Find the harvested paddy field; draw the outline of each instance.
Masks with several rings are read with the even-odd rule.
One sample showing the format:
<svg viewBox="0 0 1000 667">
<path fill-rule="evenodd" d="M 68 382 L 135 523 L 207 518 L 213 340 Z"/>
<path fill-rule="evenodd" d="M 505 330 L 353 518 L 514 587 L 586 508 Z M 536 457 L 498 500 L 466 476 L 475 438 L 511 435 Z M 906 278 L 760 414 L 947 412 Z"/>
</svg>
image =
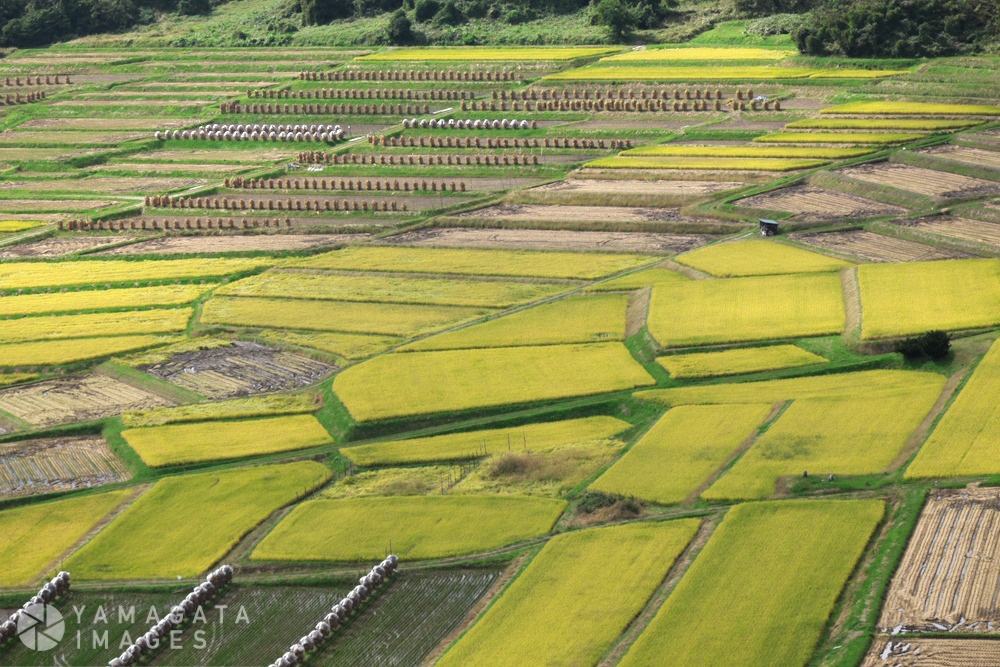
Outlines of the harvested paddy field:
<svg viewBox="0 0 1000 667">
<path fill-rule="evenodd" d="M 615 232 L 562 230 L 490 229 L 451 227 L 414 230 L 380 239 L 380 243 L 418 246 L 468 248 L 522 248 L 544 250 L 596 250 L 642 252 L 662 252 L 673 253 L 686 251 L 703 243 L 712 237 L 695 234 L 677 234 L 653 232 Z"/>
<path fill-rule="evenodd" d="M 123 481 L 130 476 L 126 468 L 112 453 L 103 439 L 95 436 L 45 438 L 0 444 L 0 499 L 85 488 Z"/>
<path fill-rule="evenodd" d="M 744 208 L 789 212 L 801 220 L 828 220 L 842 218 L 857 218 L 906 213 L 904 209 L 840 192 L 804 185 L 800 185 L 769 192 L 739 200 L 735 205 Z"/>
<path fill-rule="evenodd" d="M 74 237 L 52 237 L 20 244 L 0 247 L 0 259 L 12 259 L 24 257 L 52 257 L 88 251 L 108 245 L 112 245 L 128 240 L 129 237 L 119 236 L 97 236 L 89 237 L 78 236 Z"/>
<path fill-rule="evenodd" d="M 904 190 L 923 195 L 940 198 L 964 198 L 988 195 L 1000 192 L 1000 183 L 939 171 L 895 163 L 878 163 L 840 169 L 838 173 L 853 179 Z"/>
<path fill-rule="evenodd" d="M 0 182 L 0 191 L 7 189 L 14 190 L 29 190 L 33 192 L 52 192 L 98 193 L 110 195 L 137 195 L 183 189 L 205 184 L 208 180 L 196 178 L 137 178 L 91 177 L 72 179 L 55 179 Z"/>
<path fill-rule="evenodd" d="M 895 667 L 991 667 L 1000 663 L 1000 640 L 986 639 L 965 639 L 896 637 L 876 637 L 860 667 L 884 667 L 888 665 Z"/>
<path fill-rule="evenodd" d="M 153 239 L 101 252 L 102 255 L 173 254 L 198 253 L 212 253 L 262 251 L 266 252 L 283 251 L 293 251 L 354 242 L 367 239 L 370 235 L 362 234 L 285 234 L 263 235 L 249 235 L 217 236 L 178 236 Z"/>
<path fill-rule="evenodd" d="M 334 367 L 306 356 L 251 342 L 235 341 L 231 345 L 181 353 L 155 364 L 140 366 L 140 370 L 209 398 L 218 399 L 291 389 L 311 384 L 334 371 Z"/>
<path fill-rule="evenodd" d="M 20 211 L 33 212 L 73 212 L 83 210 L 94 210 L 108 207 L 120 203 L 116 200 L 82 200 L 24 199 L 0 199 L 0 211 L 7 211 L 16 212 Z"/>
<path fill-rule="evenodd" d="M 945 216 L 935 216 L 926 218 L 919 218 L 915 220 L 897 220 L 895 224 L 914 230 L 966 241 L 970 241 L 1000 248 L 1000 223 Z"/>
<path fill-rule="evenodd" d="M 172 404 L 168 399 L 106 375 L 93 374 L 82 376 L 50 380 L 0 391 L 0 410 L 37 427 L 109 417 L 131 410 L 149 409 Z"/>
<path fill-rule="evenodd" d="M 1000 151 L 994 151 L 958 145 L 945 145 L 921 150 L 917 152 L 946 159 L 994 169 L 1000 169 Z"/>
<path fill-rule="evenodd" d="M 966 258 L 972 256 L 967 253 L 941 248 L 912 241 L 862 230 L 850 230 L 797 236 L 796 240 L 822 249 L 872 262 L 903 262 Z M 1000 242 L 1000 225 L 992 225 L 998 228 L 998 242 Z M 987 226 L 992 223 L 979 223 Z"/>
<path fill-rule="evenodd" d="M 717 221 L 694 218 L 681 215 L 679 209 L 665 208 L 596 206 L 547 205 L 538 204 L 500 204 L 457 215 L 455 219 L 474 219 L 478 221 L 486 221 L 500 225 L 509 224 L 522 224 L 528 226 L 535 224 L 547 225 L 555 223 L 587 225 L 606 223 L 611 220 L 617 223 L 636 223 L 640 225 L 650 223 L 684 223 L 693 225 L 704 224 L 718 225 Z"/>
<path fill-rule="evenodd" d="M 154 174 L 179 173 L 195 175 L 202 174 L 213 175 L 241 171 L 261 165 L 253 162 L 241 165 L 225 164 L 194 163 L 154 162 L 136 161 L 111 161 L 87 168 L 94 172 L 116 172 L 138 174 Z"/>
<path fill-rule="evenodd" d="M 745 184 L 739 182 L 671 180 L 647 180 L 568 178 L 557 182 L 541 186 L 533 190 L 540 191 L 547 191 L 577 194 L 644 194 L 667 195 L 705 195 L 741 187 Z"/>
<path fill-rule="evenodd" d="M 894 577 L 879 622 L 881 632 L 895 634 L 899 632 L 1000 633 L 1000 609 L 996 606 L 1000 592 L 1000 492 L 995 488 L 968 488 L 959 490 L 933 491 L 924 506 L 921 516 Z"/>
</svg>

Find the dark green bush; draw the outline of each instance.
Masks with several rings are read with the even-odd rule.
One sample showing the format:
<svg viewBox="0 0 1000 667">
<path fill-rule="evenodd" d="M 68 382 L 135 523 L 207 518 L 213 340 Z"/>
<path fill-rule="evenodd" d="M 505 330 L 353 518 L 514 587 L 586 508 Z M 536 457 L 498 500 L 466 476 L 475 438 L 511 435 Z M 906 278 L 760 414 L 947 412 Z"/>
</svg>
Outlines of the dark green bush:
<svg viewBox="0 0 1000 667">
<path fill-rule="evenodd" d="M 387 31 L 387 39 L 392 44 L 403 45 L 412 44 L 415 38 L 412 28 L 412 24 L 402 7 L 392 15 Z"/>
<path fill-rule="evenodd" d="M 923 334 L 898 341 L 895 346 L 895 351 L 901 354 L 909 360 L 918 360 L 924 358 L 929 358 L 933 360 L 940 360 L 946 358 L 950 351 L 950 339 L 946 331 L 934 330 Z"/>
<path fill-rule="evenodd" d="M 180 0 L 178 4 L 178 12 L 185 15 L 205 15 L 211 13 L 211 5 L 209 0 Z"/>
<path fill-rule="evenodd" d="M 447 25 L 451 26 L 458 25 L 465 22 L 466 18 L 465 16 L 454 0 L 447 0 L 438 12 L 433 16 L 433 23 L 440 25 Z"/>
<path fill-rule="evenodd" d="M 418 0 L 415 5 L 415 12 L 414 17 L 419 22 L 426 22 L 431 20 L 441 7 L 437 0 Z"/>
</svg>

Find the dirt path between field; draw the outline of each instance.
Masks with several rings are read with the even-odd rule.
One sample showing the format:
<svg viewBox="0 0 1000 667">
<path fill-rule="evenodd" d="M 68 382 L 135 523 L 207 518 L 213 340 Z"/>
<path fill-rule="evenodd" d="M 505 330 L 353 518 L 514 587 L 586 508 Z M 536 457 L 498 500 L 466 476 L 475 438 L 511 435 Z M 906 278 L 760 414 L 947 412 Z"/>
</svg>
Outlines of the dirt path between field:
<svg viewBox="0 0 1000 667">
<path fill-rule="evenodd" d="M 770 412 L 757 429 L 745 439 L 735 451 L 696 489 L 685 499 L 684 504 L 694 502 L 710 487 L 720 478 L 753 446 L 766 430 L 789 405 L 791 400 L 773 404 Z"/>
<path fill-rule="evenodd" d="M 470 610 L 454 629 L 445 636 L 439 643 L 424 659 L 421 663 L 422 667 L 434 664 L 443 654 L 448 647 L 463 633 L 474 624 L 479 617 L 504 590 L 515 577 L 529 558 L 529 554 L 524 554 L 510 563 L 498 579 Z"/>
<path fill-rule="evenodd" d="M 666 268 L 682 274 L 694 280 L 703 280 L 713 278 L 708 274 L 689 266 L 684 265 L 672 260 L 667 260 L 659 265 L 659 267 Z"/>
<path fill-rule="evenodd" d="M 840 275 L 845 311 L 845 326 L 841 336 L 848 347 L 856 347 L 861 341 L 862 306 L 857 267 L 841 270 Z"/>
<path fill-rule="evenodd" d="M 663 581 L 650 598 L 644 607 L 632 621 L 600 662 L 598 667 L 610 667 L 617 664 L 639 636 L 645 629 L 682 578 L 714 532 L 725 514 L 721 512 L 707 517 L 694 537 L 677 559 L 667 573 Z"/>
<path fill-rule="evenodd" d="M 646 325 L 652 291 L 652 287 L 648 286 L 634 292 L 630 295 L 626 311 L 626 319 L 625 336 L 628 338 L 638 333 Z"/>
</svg>

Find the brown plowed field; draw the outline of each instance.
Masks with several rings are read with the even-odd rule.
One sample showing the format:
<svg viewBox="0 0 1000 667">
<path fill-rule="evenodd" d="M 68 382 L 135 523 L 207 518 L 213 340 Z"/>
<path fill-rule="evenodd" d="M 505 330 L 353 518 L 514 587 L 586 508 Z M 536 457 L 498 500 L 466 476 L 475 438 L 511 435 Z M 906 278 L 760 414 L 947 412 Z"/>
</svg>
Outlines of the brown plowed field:
<svg viewBox="0 0 1000 667">
<path fill-rule="evenodd" d="M 0 251 L 0 259 L 8 259 L 24 257 L 58 256 L 78 252 L 124 241 L 129 237 L 122 236 L 97 236 L 93 237 L 71 237 L 49 238 L 23 244 L 3 247 Z"/>
<path fill-rule="evenodd" d="M 100 254 L 107 255 L 164 254 L 195 253 L 212 253 L 250 251 L 281 251 L 306 249 L 329 245 L 354 242 L 366 239 L 371 235 L 333 234 L 276 234 L 272 235 L 188 236 L 169 237 L 154 239 L 112 249 Z"/>
<path fill-rule="evenodd" d="M 58 200 L 10 199 L 0 199 L 0 211 L 50 211 L 69 212 L 104 208 L 119 203 L 114 200 Z"/>
<path fill-rule="evenodd" d="M 703 222 L 717 224 L 716 220 L 703 220 L 681 216 L 678 209 L 670 208 L 587 206 L 517 204 L 500 204 L 456 215 L 461 218 L 473 218 L 501 222 L 532 222 L 536 221 L 576 223 L 629 222 L 636 223 L 679 222 L 694 223 Z"/>
<path fill-rule="evenodd" d="M 34 192 L 50 192 L 48 191 L 98 193 L 111 195 L 116 194 L 146 194 L 188 188 L 207 183 L 207 179 L 187 178 L 154 178 L 105 177 L 99 178 L 22 181 L 12 181 L 0 183 L 0 190 L 6 189 L 27 190 Z"/>
<path fill-rule="evenodd" d="M 842 231 L 799 236 L 797 240 L 810 245 L 873 262 L 900 262 L 963 258 L 971 256 L 965 253 L 938 248 L 913 241 L 883 235 L 861 230 Z"/>
<path fill-rule="evenodd" d="M 90 171 L 96 172 L 111 171 L 119 172 L 152 173 L 232 173 L 260 166 L 260 163 L 249 163 L 240 165 L 228 164 L 184 163 L 161 162 L 111 162 L 91 167 Z"/>
<path fill-rule="evenodd" d="M 882 638 L 875 639 L 861 667 L 995 667 L 1000 664 L 1000 640 L 978 639 L 894 638 Z M 891 641 L 892 647 L 886 646 Z"/>
<path fill-rule="evenodd" d="M 1000 169 L 1000 151 L 993 151 L 970 147 L 953 145 L 948 145 L 925 149 L 920 152 L 947 159 L 988 167 Z"/>
<path fill-rule="evenodd" d="M 41 427 L 113 416 L 129 410 L 147 409 L 173 404 L 165 398 L 113 378 L 97 374 L 69 378 L 50 380 L 0 391 L 0 409 L 33 425 Z"/>
<path fill-rule="evenodd" d="M 308 385 L 333 372 L 335 368 L 312 358 L 251 342 L 236 341 L 230 346 L 177 354 L 167 361 L 139 368 L 149 374 L 213 399 L 218 399 L 290 389 Z"/>
<path fill-rule="evenodd" d="M 455 228 L 435 228 L 412 231 L 382 239 L 378 242 L 397 245 L 490 248 L 527 248 L 561 250 L 597 250 L 655 252 L 685 252 L 706 242 L 713 237 L 695 234 L 680 234 L 645 232 L 614 232 L 592 231 Z"/>
<path fill-rule="evenodd" d="M 742 199 L 736 203 L 741 207 L 790 212 L 802 220 L 822 220 L 849 217 L 871 217 L 880 215 L 899 214 L 906 212 L 902 208 L 835 191 L 805 185 L 795 186 Z"/>
<path fill-rule="evenodd" d="M 538 191 L 554 191 L 568 193 L 678 195 L 696 195 L 707 194 L 741 187 L 744 183 L 732 182 L 668 180 L 658 181 L 632 180 L 579 179 L 572 178 L 534 188 Z"/>
<path fill-rule="evenodd" d="M 890 587 L 879 623 L 882 633 L 898 629 L 906 631 L 1000 633 L 1000 490 L 994 488 L 970 489 L 934 492 L 927 502 Z"/>
<path fill-rule="evenodd" d="M 996 247 L 1000 247 L 1000 224 L 991 222 L 961 218 L 937 217 L 923 219 L 898 221 L 894 223 L 914 229 L 944 236 L 986 244 Z"/>
<path fill-rule="evenodd" d="M 6 498 L 97 486 L 123 481 L 129 477 L 129 473 L 120 460 L 113 455 L 103 439 L 95 436 L 44 438 L 0 445 L 0 498 Z"/>
<path fill-rule="evenodd" d="M 992 194 L 1000 192 L 1000 183 L 983 180 L 946 172 L 893 163 L 879 163 L 862 165 L 839 170 L 840 173 L 851 178 L 933 197 L 971 197 Z"/>
</svg>

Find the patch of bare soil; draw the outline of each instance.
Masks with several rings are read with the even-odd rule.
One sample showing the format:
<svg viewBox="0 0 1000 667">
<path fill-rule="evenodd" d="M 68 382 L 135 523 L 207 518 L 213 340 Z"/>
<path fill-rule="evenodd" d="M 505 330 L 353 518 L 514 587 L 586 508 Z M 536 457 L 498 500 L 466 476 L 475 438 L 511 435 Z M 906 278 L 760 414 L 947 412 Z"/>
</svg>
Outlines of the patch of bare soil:
<svg viewBox="0 0 1000 667">
<path fill-rule="evenodd" d="M 1000 223 L 961 218 L 955 218 L 944 216 L 936 216 L 927 218 L 920 218 L 913 220 L 900 220 L 893 223 L 916 230 L 967 241 L 971 241 L 996 247 L 1000 247 Z"/>
<path fill-rule="evenodd" d="M 905 637 L 876 637 L 860 667 L 994 667 L 1000 663 L 1000 640 L 986 639 L 964 639 Z"/>
<path fill-rule="evenodd" d="M 854 218 L 906 213 L 904 209 L 840 192 L 820 188 L 812 186 L 800 185 L 760 194 L 739 200 L 735 203 L 738 207 L 790 212 L 799 220 L 823 220 L 850 217 Z"/>
<path fill-rule="evenodd" d="M 0 211 L 35 211 L 39 210 L 48 211 L 73 211 L 97 209 L 108 207 L 118 203 L 114 200 L 48 200 L 20 199 L 0 199 Z"/>
<path fill-rule="evenodd" d="M 161 363 L 140 367 L 144 372 L 213 399 L 220 399 L 296 388 L 308 385 L 335 371 L 336 367 L 302 355 L 251 342 L 236 341 L 230 346 L 180 353 Z"/>
<path fill-rule="evenodd" d="M 163 254 L 198 253 L 215 253 L 249 251 L 277 251 L 300 250 L 330 245 L 355 242 L 369 238 L 367 234 L 275 234 L 270 235 L 196 236 L 182 236 L 153 239 L 112 249 L 101 254 L 110 255 Z"/>
<path fill-rule="evenodd" d="M 645 232 L 618 232 L 554 230 L 456 228 L 434 228 L 412 231 L 378 240 L 381 244 L 456 247 L 515 248 L 566 250 L 603 250 L 641 252 L 684 252 L 707 242 L 711 237 L 706 235 Z"/>
<path fill-rule="evenodd" d="M 742 187 L 742 182 L 694 181 L 680 180 L 676 181 L 616 180 L 573 178 L 541 186 L 533 190 L 542 191 L 573 192 L 601 194 L 643 194 L 694 195 L 707 194 Z"/>
<path fill-rule="evenodd" d="M 108 177 L 102 178 L 67 179 L 0 182 L 0 189 L 29 190 L 33 192 L 47 192 L 51 191 L 68 192 L 79 192 L 126 195 L 146 194 L 169 191 L 197 186 L 208 182 L 208 179 L 186 178 L 165 178 Z"/>
<path fill-rule="evenodd" d="M 128 479 L 130 475 L 120 460 L 114 456 L 103 439 L 95 436 L 43 438 L 0 445 L 0 498 L 34 495 L 104 485 Z"/>
<path fill-rule="evenodd" d="M 813 246 L 873 262 L 902 262 L 965 258 L 972 256 L 958 251 L 939 248 L 909 240 L 886 236 L 863 230 L 831 232 L 798 236 L 797 240 Z"/>
<path fill-rule="evenodd" d="M 130 410 L 143 410 L 174 404 L 165 398 L 117 379 L 98 374 L 50 380 L 16 387 L 0 391 L 0 410 L 39 427 L 114 416 Z"/>
<path fill-rule="evenodd" d="M 589 206 L 518 204 L 500 204 L 460 214 L 454 217 L 516 222 L 528 222 L 537 221 L 578 223 L 585 222 L 683 222 L 698 223 L 699 219 L 682 216 L 677 208 Z M 705 222 L 717 223 L 715 220 Z"/>
<path fill-rule="evenodd" d="M 0 258 L 7 259 L 26 257 L 60 256 L 92 249 L 125 241 L 129 237 L 119 236 L 97 236 L 93 237 L 70 237 L 48 238 L 27 243 L 3 247 L 0 251 Z"/>
<path fill-rule="evenodd" d="M 972 197 L 1000 193 L 1000 183 L 925 168 L 893 163 L 866 164 L 843 169 L 839 172 L 848 177 L 876 184 L 905 190 L 933 197 Z"/>
<path fill-rule="evenodd" d="M 940 632 L 989 634 L 1000 633 L 1000 616 L 996 604 L 1000 589 L 1000 541 L 997 536 L 1000 525 L 1000 491 L 994 488 L 970 488 L 960 490 L 933 491 L 927 502 L 891 584 L 879 623 L 880 631 L 886 634 L 904 632 Z"/>
</svg>

